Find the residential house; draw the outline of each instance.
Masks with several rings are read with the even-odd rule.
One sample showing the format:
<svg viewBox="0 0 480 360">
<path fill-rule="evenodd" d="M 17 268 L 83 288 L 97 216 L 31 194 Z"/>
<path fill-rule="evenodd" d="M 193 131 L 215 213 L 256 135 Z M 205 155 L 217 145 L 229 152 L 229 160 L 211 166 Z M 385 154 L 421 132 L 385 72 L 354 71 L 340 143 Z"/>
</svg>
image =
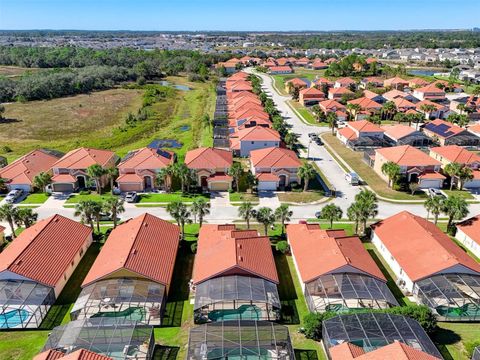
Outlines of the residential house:
<svg viewBox="0 0 480 360">
<path fill-rule="evenodd" d="M 339 121 L 345 121 L 347 117 L 346 111 L 346 107 L 340 103 L 335 100 L 326 100 L 319 103 L 319 105 L 320 109 L 326 114 L 332 112 L 336 113 L 337 117 Z"/>
<path fill-rule="evenodd" d="M 42 149 L 38 149 L 30 152 L 8 165 L 0 169 L 0 178 L 6 179 L 8 190 L 20 189 L 26 192 L 31 192 L 33 189 L 33 181 L 34 177 L 42 172 L 51 173 L 51 168 L 60 157 L 60 156 L 55 153 Z"/>
<path fill-rule="evenodd" d="M 445 91 L 439 88 L 433 84 L 431 84 L 424 87 L 414 89 L 413 94 L 417 99 L 423 100 L 440 101 L 445 100 L 445 95 L 446 95 Z"/>
<path fill-rule="evenodd" d="M 384 143 L 384 131 L 381 127 L 366 120 L 361 120 L 357 121 L 349 121 L 344 128 L 337 130 L 337 138 L 348 147 L 354 150 L 358 150 L 366 148 L 378 147 L 382 147 Z"/>
<path fill-rule="evenodd" d="M 374 87 L 379 88 L 383 87 L 384 80 L 383 79 L 379 77 L 371 76 L 372 77 L 367 77 L 362 79 L 360 83 L 360 87 L 364 89 L 367 89 L 367 87 Z"/>
<path fill-rule="evenodd" d="M 421 188 L 442 188 L 445 177 L 439 172 L 441 168 L 441 162 L 432 158 L 422 151 L 409 145 L 398 146 L 379 149 L 376 150 L 374 164 L 374 169 L 377 174 L 387 182 L 388 178 L 382 171 L 382 165 L 388 162 L 392 162 L 400 166 L 400 172 L 401 176 L 405 177 L 408 183 L 417 182 Z"/>
<path fill-rule="evenodd" d="M 119 177 L 115 180 L 121 192 L 135 191 L 142 192 L 147 191 L 151 191 L 157 188 L 157 174 L 163 169 L 174 163 L 175 159 L 175 153 L 157 148 L 150 148 L 146 147 L 141 149 L 131 151 L 124 157 L 117 167 L 119 171 Z"/>
<path fill-rule="evenodd" d="M 430 84 L 430 82 L 422 78 L 420 78 L 416 77 L 408 80 L 409 82 L 408 87 L 412 89 L 421 88 L 426 86 Z"/>
<path fill-rule="evenodd" d="M 289 66 L 272 66 L 271 68 L 270 66 L 269 72 L 271 75 L 282 74 L 290 74 L 294 72 L 292 68 Z"/>
<path fill-rule="evenodd" d="M 399 77 L 392 77 L 394 78 L 385 79 L 382 85 L 386 88 L 397 89 L 395 90 L 403 91 L 405 87 L 409 87 L 409 81 L 406 80 Z"/>
<path fill-rule="evenodd" d="M 418 302 L 427 306 L 435 313 L 440 320 L 453 321 L 467 321 L 478 320 L 480 314 L 478 281 L 480 281 L 480 265 L 463 250 L 452 241 L 449 236 L 439 229 L 436 225 L 421 217 L 414 215 L 407 211 L 404 211 L 373 224 L 371 240 L 389 267 L 397 278 L 396 282 L 404 293 L 413 295 Z"/>
<path fill-rule="evenodd" d="M 415 104 L 416 108 L 417 111 L 422 113 L 425 114 L 426 119 L 446 119 L 451 113 L 449 105 L 442 104 L 440 103 L 436 103 L 429 100 L 423 100 Z M 430 112 L 427 112 L 423 110 L 425 105 L 433 106 L 436 109 Z"/>
<path fill-rule="evenodd" d="M 294 78 L 287 81 L 285 81 L 285 91 L 289 93 L 291 88 L 296 88 L 300 90 L 308 87 L 308 83 L 302 79 L 298 78 Z"/>
<path fill-rule="evenodd" d="M 237 132 L 230 135 L 230 149 L 238 156 L 246 157 L 250 155 L 250 151 L 263 148 L 280 147 L 281 138 L 279 133 L 273 129 L 259 126 L 253 126 L 253 127 L 242 129 Z"/>
<path fill-rule="evenodd" d="M 340 87 L 338 88 L 330 88 L 328 91 L 328 99 L 333 100 L 341 100 L 342 98 L 343 97 L 347 95 L 353 95 L 354 93 L 347 88 L 345 87 Z"/>
<path fill-rule="evenodd" d="M 348 88 L 356 86 L 356 81 L 348 77 L 338 78 L 334 83 L 334 88 Z"/>
<path fill-rule="evenodd" d="M 314 70 L 319 70 L 328 68 L 329 65 L 317 58 L 312 62 L 310 67 Z"/>
<path fill-rule="evenodd" d="M 42 220 L 27 228 L 0 253 L 0 315 L 2 319 L 1 328 L 6 329 L 38 328 L 84 256 L 92 242 L 92 228 L 57 214 Z"/>
<path fill-rule="evenodd" d="M 459 241 L 470 251 L 476 256 L 480 259 L 480 214 L 456 224 L 456 229 L 455 238 Z"/>
<path fill-rule="evenodd" d="M 303 89 L 299 92 L 299 102 L 304 106 L 308 106 L 317 104 L 320 102 L 325 100 L 325 96 L 323 92 L 314 87 Z"/>
<path fill-rule="evenodd" d="M 405 98 L 400 97 L 396 97 L 398 98 L 393 99 L 393 102 L 396 106 L 398 112 L 406 112 L 410 110 L 414 110 L 416 109 L 416 105 Z"/>
<path fill-rule="evenodd" d="M 283 189 L 293 183 L 300 183 L 297 173 L 299 168 L 302 164 L 295 152 L 289 149 L 272 147 L 274 148 L 268 148 L 256 150 L 250 152 L 250 161 L 252 173 L 256 176 L 258 182 L 257 186 L 258 190 L 272 190 Z"/>
<path fill-rule="evenodd" d="M 294 61 L 294 65 L 300 67 L 306 67 L 310 64 L 310 60 L 308 58 L 304 57 L 303 58 L 297 59 Z"/>
<path fill-rule="evenodd" d="M 360 120 L 365 118 L 373 114 L 378 113 L 382 109 L 382 105 L 366 97 L 362 97 L 360 98 L 348 101 L 348 104 L 357 105 L 359 105 L 361 109 L 356 115 L 355 120 Z"/>
<path fill-rule="evenodd" d="M 466 129 L 440 119 L 436 119 L 426 124 L 423 128 L 424 133 L 442 146 L 451 145 L 468 146 L 475 147 L 480 144 L 480 140 L 477 136 L 470 132 Z"/>
<path fill-rule="evenodd" d="M 416 147 L 426 147 L 431 144 L 432 140 L 422 132 L 411 127 L 406 125 L 398 124 L 399 125 L 383 126 L 383 128 L 385 131 L 384 135 L 384 139 L 392 146 L 409 145 Z"/>
<path fill-rule="evenodd" d="M 415 102 L 419 100 L 412 95 L 408 93 L 394 89 L 387 92 L 382 95 L 387 101 L 393 101 L 398 98 L 402 98 L 407 100 L 411 102 Z"/>
<path fill-rule="evenodd" d="M 322 90 L 323 86 L 326 85 L 326 87 L 330 88 L 333 87 L 334 82 L 326 78 L 320 77 L 318 78 L 312 82 L 312 86 L 318 88 L 316 89 Z"/>
<path fill-rule="evenodd" d="M 233 163 L 232 151 L 214 148 L 206 148 L 204 147 L 188 151 L 185 157 L 185 163 L 188 168 L 194 170 L 196 174 L 197 184 L 205 189 L 216 191 L 228 191 L 232 186 L 233 178 L 227 174 Z"/>
<path fill-rule="evenodd" d="M 71 192 L 80 189 L 87 188 L 90 180 L 87 174 L 86 169 L 91 166 L 97 164 L 104 168 L 111 168 L 115 166 L 119 157 L 112 151 L 87 148 L 78 148 L 67 153 L 52 165 L 53 174 L 52 183 L 52 190 L 55 192 Z M 102 185 L 106 184 L 107 179 L 103 176 L 102 181 Z"/>
<path fill-rule="evenodd" d="M 381 95 L 369 90 L 364 90 L 363 92 L 363 96 L 367 98 L 376 102 L 377 103 L 382 104 L 386 101 L 384 97 Z"/>
</svg>

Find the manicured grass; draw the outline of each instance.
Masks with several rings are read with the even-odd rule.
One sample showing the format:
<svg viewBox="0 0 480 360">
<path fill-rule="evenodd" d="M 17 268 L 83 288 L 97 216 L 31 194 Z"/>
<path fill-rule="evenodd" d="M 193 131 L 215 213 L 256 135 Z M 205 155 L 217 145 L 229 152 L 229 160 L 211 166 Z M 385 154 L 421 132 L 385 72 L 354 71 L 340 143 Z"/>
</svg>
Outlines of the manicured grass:
<svg viewBox="0 0 480 360">
<path fill-rule="evenodd" d="M 461 190 L 442 190 L 449 198 L 451 195 L 455 195 L 460 197 L 466 200 L 473 200 L 475 199 L 473 195 L 468 191 L 464 190 L 460 191 Z"/>
<path fill-rule="evenodd" d="M 283 192 L 277 193 L 279 200 L 283 203 L 309 203 L 317 201 L 324 199 L 324 195 L 323 191 L 319 190 L 308 190 L 310 191 L 292 192 L 294 191 Z"/>
<path fill-rule="evenodd" d="M 253 203 L 258 203 L 259 201 L 258 195 L 253 193 L 241 192 L 239 193 L 235 192 L 231 192 L 233 193 L 229 193 L 229 200 L 232 202 L 242 202 L 249 201 Z"/>
<path fill-rule="evenodd" d="M 29 194 L 20 204 L 42 204 L 47 200 L 49 196 L 47 194 L 43 193 L 31 193 L 33 194 Z"/>
<path fill-rule="evenodd" d="M 382 179 L 377 173 L 363 161 L 363 152 L 356 152 L 349 149 L 334 136 L 330 134 L 324 134 L 322 138 L 359 176 L 365 182 L 379 195 L 394 200 L 416 200 L 420 201 L 428 196 L 423 192 L 419 192 L 415 195 L 410 195 L 409 193 L 396 191 L 389 188 L 387 182 Z"/>
<path fill-rule="evenodd" d="M 434 342 L 437 346 L 445 359 L 464 360 L 469 360 L 470 358 L 467 354 L 465 348 L 465 344 L 480 339 L 480 326 L 476 323 L 451 323 L 442 322 L 438 323 L 439 329 L 432 338 Z"/>
<path fill-rule="evenodd" d="M 314 70 L 298 68 L 295 68 L 295 73 L 291 74 L 281 75 L 272 75 L 274 82 L 275 86 L 282 95 L 286 95 L 287 93 L 285 90 L 285 82 L 296 77 L 301 78 L 305 78 L 311 81 L 313 80 L 318 76 L 324 76 L 325 70 Z"/>
<path fill-rule="evenodd" d="M 48 337 L 49 331 L 33 331 L 16 331 L 0 332 L 0 359 L 5 360 L 31 360 L 43 347 Z"/>
<path fill-rule="evenodd" d="M 175 201 L 189 202 L 193 202 L 197 198 L 204 198 L 209 201 L 209 196 L 201 194 L 183 194 L 180 192 L 174 192 L 172 193 L 157 193 L 141 194 L 139 202 L 140 204 L 147 203 L 167 203 Z"/>
<path fill-rule="evenodd" d="M 107 194 L 99 195 L 95 193 L 91 193 L 93 194 L 84 194 L 86 195 L 78 194 L 74 194 L 71 196 L 66 200 L 66 204 L 75 204 L 80 202 L 81 201 L 91 200 L 96 201 L 104 201 L 112 196 L 111 194 Z"/>
<path fill-rule="evenodd" d="M 311 163 L 312 165 L 315 169 L 317 173 L 318 174 L 325 184 L 329 189 L 333 189 L 333 186 L 328 179 L 323 173 L 319 166 L 314 162 L 312 161 Z"/>
</svg>

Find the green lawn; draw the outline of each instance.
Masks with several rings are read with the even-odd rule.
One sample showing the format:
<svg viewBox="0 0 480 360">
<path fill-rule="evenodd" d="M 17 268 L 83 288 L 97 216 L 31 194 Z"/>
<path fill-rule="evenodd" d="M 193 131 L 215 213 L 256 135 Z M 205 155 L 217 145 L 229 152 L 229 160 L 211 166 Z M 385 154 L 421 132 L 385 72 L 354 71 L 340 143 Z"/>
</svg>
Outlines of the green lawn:
<svg viewBox="0 0 480 360">
<path fill-rule="evenodd" d="M 449 198 L 451 195 L 455 195 L 460 197 L 466 200 L 473 200 L 475 199 L 473 195 L 468 191 L 464 190 L 460 191 L 461 190 L 442 190 Z"/>
<path fill-rule="evenodd" d="M 20 204 L 42 204 L 47 200 L 49 196 L 47 194 L 43 193 L 30 193 L 22 202 L 21 200 Z"/>
<path fill-rule="evenodd" d="M 451 323 L 441 322 L 438 323 L 439 329 L 433 336 L 433 340 L 446 360 L 452 359 L 455 360 L 469 360 L 470 358 L 467 354 L 465 348 L 466 343 L 476 340 L 480 340 L 480 327 L 478 323 Z"/>
<path fill-rule="evenodd" d="M 274 80 L 275 86 L 282 95 L 286 95 L 287 93 L 285 90 L 285 82 L 291 79 L 296 78 L 305 78 L 311 81 L 315 79 L 318 75 L 320 77 L 324 76 L 325 70 L 315 70 L 296 68 L 295 73 L 291 74 L 281 75 L 270 75 Z"/>
<path fill-rule="evenodd" d="M 363 153 L 352 151 L 343 144 L 334 136 L 328 133 L 323 135 L 322 137 L 325 143 L 329 145 L 360 177 L 365 182 L 380 196 L 394 200 L 413 200 L 422 201 L 428 196 L 423 192 L 419 192 L 415 195 L 410 195 L 409 193 L 396 191 L 388 187 L 387 182 L 382 179 L 377 173 L 363 161 Z"/>
<path fill-rule="evenodd" d="M 140 204 L 147 203 L 167 203 L 175 201 L 188 202 L 193 202 L 197 198 L 202 197 L 209 201 L 209 196 L 201 194 L 183 194 L 180 192 L 173 192 L 171 193 L 157 193 L 141 194 L 139 202 Z"/>
<path fill-rule="evenodd" d="M 257 203 L 259 202 L 258 195 L 254 193 L 240 192 L 241 193 L 233 192 L 229 194 L 229 198 L 230 202 L 242 202 L 249 201 L 253 203 Z"/>
<path fill-rule="evenodd" d="M 91 193 L 93 194 L 87 194 L 83 195 L 79 194 L 74 194 L 67 199 L 65 203 L 68 204 L 75 204 L 80 202 L 81 201 L 91 200 L 96 201 L 100 201 L 98 202 L 104 201 L 108 198 L 112 197 L 112 195 L 111 194 L 107 194 L 99 195 L 95 193 Z"/>
<path fill-rule="evenodd" d="M 49 331 L 35 331 L 31 330 L 29 331 L 16 331 L 0 332 L 0 359 L 5 360 L 30 360 L 41 350 L 45 343 L 49 333 Z"/>
<path fill-rule="evenodd" d="M 282 203 L 309 203 L 321 200 L 325 198 L 323 190 L 310 190 L 305 192 L 303 191 L 299 192 L 295 191 L 280 192 L 276 194 Z"/>
</svg>

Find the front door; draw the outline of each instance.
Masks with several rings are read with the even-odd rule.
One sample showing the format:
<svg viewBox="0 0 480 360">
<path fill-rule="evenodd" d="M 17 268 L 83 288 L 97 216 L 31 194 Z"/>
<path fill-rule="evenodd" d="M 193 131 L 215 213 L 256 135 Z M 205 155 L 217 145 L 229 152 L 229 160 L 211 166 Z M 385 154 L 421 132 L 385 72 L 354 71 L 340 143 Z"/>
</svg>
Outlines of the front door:
<svg viewBox="0 0 480 360">
<path fill-rule="evenodd" d="M 207 187 L 207 178 L 206 176 L 202 176 L 201 179 L 201 187 Z"/>
<path fill-rule="evenodd" d="M 145 190 L 153 188 L 152 187 L 152 180 L 150 176 L 145 176 L 144 179 L 144 188 Z"/>
<path fill-rule="evenodd" d="M 286 185 L 286 175 L 280 175 L 279 178 L 279 187 L 284 188 Z"/>
<path fill-rule="evenodd" d="M 86 188 L 86 184 L 85 177 L 83 176 L 78 176 L 77 179 L 78 188 L 80 189 L 84 189 Z"/>
</svg>

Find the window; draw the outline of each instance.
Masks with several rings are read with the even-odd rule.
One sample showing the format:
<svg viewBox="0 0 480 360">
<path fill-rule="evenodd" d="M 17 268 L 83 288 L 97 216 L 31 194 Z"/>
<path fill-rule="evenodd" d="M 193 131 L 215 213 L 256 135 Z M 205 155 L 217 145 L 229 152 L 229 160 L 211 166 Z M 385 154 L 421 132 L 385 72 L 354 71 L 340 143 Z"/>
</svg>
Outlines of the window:
<svg viewBox="0 0 480 360">
<path fill-rule="evenodd" d="M 71 262 L 71 267 L 74 267 L 74 261 Z"/>
<path fill-rule="evenodd" d="M 80 257 L 82 257 L 84 253 L 84 249 L 82 248 L 81 247 L 79 254 Z"/>
<path fill-rule="evenodd" d="M 252 141 L 251 140 L 251 144 L 254 144 L 256 142 Z"/>
</svg>

